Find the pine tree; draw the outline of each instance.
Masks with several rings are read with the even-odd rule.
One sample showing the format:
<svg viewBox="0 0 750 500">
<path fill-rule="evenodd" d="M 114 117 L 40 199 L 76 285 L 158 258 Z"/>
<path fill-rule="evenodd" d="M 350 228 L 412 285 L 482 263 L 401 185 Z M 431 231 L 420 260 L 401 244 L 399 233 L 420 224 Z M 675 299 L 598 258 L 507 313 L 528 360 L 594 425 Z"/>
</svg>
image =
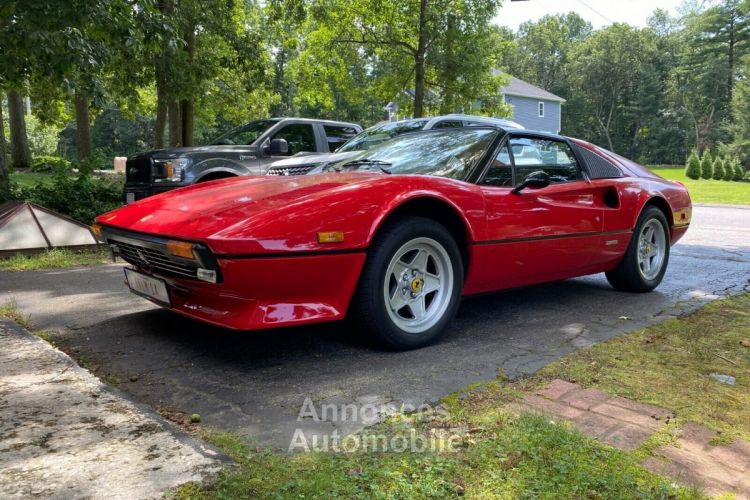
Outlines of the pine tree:
<svg viewBox="0 0 750 500">
<path fill-rule="evenodd" d="M 714 161 L 713 168 L 713 179 L 718 180 L 722 180 L 724 177 L 724 163 L 721 157 L 717 156 L 716 160 Z"/>
<path fill-rule="evenodd" d="M 700 160 L 696 151 L 693 151 L 689 157 L 686 165 L 685 174 L 688 178 L 698 180 L 701 176 L 701 165 Z"/>
<path fill-rule="evenodd" d="M 745 174 L 745 170 L 742 164 L 738 158 L 735 158 L 734 180 L 736 181 L 740 181 L 744 180 Z"/>
<path fill-rule="evenodd" d="M 714 162 L 710 152 L 706 151 L 704 154 L 701 164 L 701 178 L 706 179 L 711 179 L 713 174 L 713 164 Z"/>
<path fill-rule="evenodd" d="M 724 160 L 724 173 L 723 180 L 728 181 L 733 181 L 735 174 L 735 167 L 736 169 L 735 159 L 730 157 Z"/>
</svg>

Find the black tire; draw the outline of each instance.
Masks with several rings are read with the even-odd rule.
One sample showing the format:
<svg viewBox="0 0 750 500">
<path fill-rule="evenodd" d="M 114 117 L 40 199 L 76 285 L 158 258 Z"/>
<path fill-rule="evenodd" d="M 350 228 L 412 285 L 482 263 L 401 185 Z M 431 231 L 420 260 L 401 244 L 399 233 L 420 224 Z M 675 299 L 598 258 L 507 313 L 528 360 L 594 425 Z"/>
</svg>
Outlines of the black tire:
<svg viewBox="0 0 750 500">
<path fill-rule="evenodd" d="M 616 289 L 629 292 L 640 293 L 649 292 L 655 289 L 661 282 L 667 269 L 670 253 L 670 243 L 669 224 L 663 212 L 655 206 L 647 206 L 640 215 L 625 255 L 616 268 L 606 273 L 607 280 Z M 638 262 L 639 239 L 644 227 L 652 220 L 658 221 L 664 233 L 665 249 L 665 254 L 658 274 L 649 280 L 644 275 Z"/>
<path fill-rule="evenodd" d="M 356 319 L 360 319 L 369 338 L 377 342 L 380 346 L 394 350 L 405 350 L 423 347 L 437 341 L 447 328 L 454 317 L 459 306 L 464 279 L 464 273 L 461 255 L 456 241 L 445 227 L 430 218 L 414 216 L 402 216 L 387 222 L 381 229 L 375 238 L 369 250 L 352 304 Z M 400 327 L 391 316 L 390 305 L 386 303 L 384 294 L 385 280 L 391 260 L 395 258 L 397 252 L 410 242 L 427 238 L 440 244 L 447 254 L 453 275 L 452 286 L 446 288 L 446 296 L 447 306 L 442 315 L 436 314 L 436 323 L 422 332 L 409 332 Z M 402 283 L 397 283 L 396 289 L 400 288 Z"/>
</svg>

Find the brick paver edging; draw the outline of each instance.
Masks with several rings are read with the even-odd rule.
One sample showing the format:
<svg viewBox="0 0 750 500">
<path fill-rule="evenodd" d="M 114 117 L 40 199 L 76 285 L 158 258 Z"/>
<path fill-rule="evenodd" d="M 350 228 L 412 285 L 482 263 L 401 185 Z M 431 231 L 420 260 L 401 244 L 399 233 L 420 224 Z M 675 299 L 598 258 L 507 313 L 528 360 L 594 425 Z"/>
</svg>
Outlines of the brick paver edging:
<svg viewBox="0 0 750 500">
<path fill-rule="evenodd" d="M 615 447 L 628 451 L 634 450 L 675 416 L 669 410 L 610 395 L 600 390 L 584 388 L 577 384 L 559 379 L 555 379 L 542 389 L 509 405 L 510 409 L 517 412 L 539 413 L 564 419 L 571 422 L 574 427 L 583 433 Z M 668 476 L 681 483 L 701 487 L 709 494 L 734 493 L 738 499 L 750 499 L 750 443 L 740 440 L 725 446 L 712 446 L 710 442 L 717 434 L 704 426 L 689 422 L 683 426 L 677 446 L 666 446 L 658 448 L 655 456 L 646 460 L 643 465 L 654 472 Z"/>
</svg>

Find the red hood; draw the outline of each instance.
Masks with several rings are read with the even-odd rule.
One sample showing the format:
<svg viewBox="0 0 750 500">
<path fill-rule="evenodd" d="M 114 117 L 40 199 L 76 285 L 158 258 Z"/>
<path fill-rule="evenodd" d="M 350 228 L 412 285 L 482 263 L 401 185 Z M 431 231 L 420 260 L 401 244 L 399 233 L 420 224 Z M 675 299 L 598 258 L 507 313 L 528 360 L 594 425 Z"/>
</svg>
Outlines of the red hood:
<svg viewBox="0 0 750 500">
<path fill-rule="evenodd" d="M 255 217 L 270 217 L 275 209 L 308 203 L 332 192 L 384 178 L 383 174 L 355 173 L 286 177 L 246 177 L 227 179 L 196 185 L 147 198 L 102 215 L 96 219 L 100 223 L 135 231 L 192 239 L 204 239 L 240 221 L 250 221 Z"/>
</svg>

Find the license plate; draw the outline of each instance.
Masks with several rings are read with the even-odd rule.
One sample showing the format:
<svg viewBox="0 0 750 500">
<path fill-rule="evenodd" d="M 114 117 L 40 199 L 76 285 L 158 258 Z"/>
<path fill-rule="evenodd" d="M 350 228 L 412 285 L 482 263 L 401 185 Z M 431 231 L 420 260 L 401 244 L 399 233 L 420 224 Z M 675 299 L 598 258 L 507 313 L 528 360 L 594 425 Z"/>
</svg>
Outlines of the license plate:
<svg viewBox="0 0 750 500">
<path fill-rule="evenodd" d="M 135 193 L 133 192 L 126 192 L 126 204 L 129 204 L 134 202 L 135 200 Z"/>
<path fill-rule="evenodd" d="M 166 283 L 160 279 L 154 278 L 127 268 L 124 269 L 128 285 L 132 292 L 150 299 L 167 306 L 171 306 L 170 299 Z"/>
</svg>

